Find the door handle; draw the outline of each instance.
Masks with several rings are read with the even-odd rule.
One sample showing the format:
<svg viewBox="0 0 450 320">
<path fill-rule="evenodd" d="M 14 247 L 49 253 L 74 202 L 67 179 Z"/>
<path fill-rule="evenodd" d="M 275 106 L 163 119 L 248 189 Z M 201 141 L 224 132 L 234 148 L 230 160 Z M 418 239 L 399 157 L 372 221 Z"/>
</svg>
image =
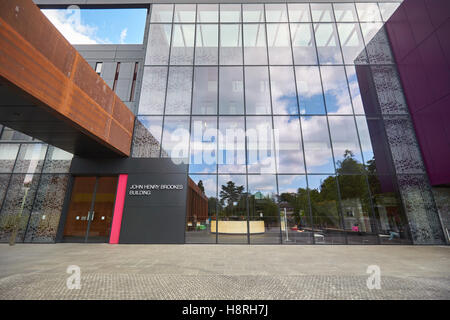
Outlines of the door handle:
<svg viewBox="0 0 450 320">
<path fill-rule="evenodd" d="M 92 211 L 91 221 L 95 220 L 94 219 L 95 211 Z"/>
</svg>

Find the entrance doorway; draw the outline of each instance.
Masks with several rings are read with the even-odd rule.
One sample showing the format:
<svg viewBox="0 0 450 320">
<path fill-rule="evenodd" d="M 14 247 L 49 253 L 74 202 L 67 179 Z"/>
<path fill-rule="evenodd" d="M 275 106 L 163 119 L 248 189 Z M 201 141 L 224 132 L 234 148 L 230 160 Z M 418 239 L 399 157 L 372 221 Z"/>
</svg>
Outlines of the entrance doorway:
<svg viewBox="0 0 450 320">
<path fill-rule="evenodd" d="M 118 177 L 75 177 L 63 235 L 63 242 L 92 242 L 96 243 L 103 242 L 108 242 L 111 228 L 117 183 Z"/>
</svg>

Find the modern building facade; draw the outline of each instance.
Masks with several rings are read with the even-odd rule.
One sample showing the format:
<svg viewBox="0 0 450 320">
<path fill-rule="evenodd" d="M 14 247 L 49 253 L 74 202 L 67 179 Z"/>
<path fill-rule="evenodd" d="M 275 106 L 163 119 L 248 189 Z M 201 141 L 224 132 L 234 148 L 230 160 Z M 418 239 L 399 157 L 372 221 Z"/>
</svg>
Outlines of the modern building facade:
<svg viewBox="0 0 450 320">
<path fill-rule="evenodd" d="M 74 47 L 110 89 L 115 101 L 119 99 L 136 117 L 128 156 L 123 146 L 114 147 L 114 131 L 101 144 L 110 143 L 117 156 L 91 148 L 72 147 L 79 140 L 66 138 L 63 142 L 30 129 L 28 123 L 17 124 L 10 113 L 4 113 L 0 142 L 0 241 L 33 242 L 184 243 L 262 244 L 448 244 L 450 189 L 450 112 L 448 100 L 450 88 L 449 5 L 446 1 L 248 1 L 241 3 L 230 1 L 119 1 L 97 0 L 69 1 L 34 0 L 42 8 L 61 8 L 74 4 L 84 8 L 113 8 L 130 6 L 148 9 L 143 45 L 82 45 Z M 9 92 L 7 78 L 2 74 L 2 92 L 7 92 L 8 100 L 0 105 L 11 108 L 15 96 Z M 126 128 L 122 111 L 116 118 L 113 107 L 112 118 L 120 128 Z M 75 81 L 75 85 L 96 98 L 96 92 Z M 33 137 L 9 128 L 14 126 Z M 99 142 L 91 132 L 87 137 Z"/>
</svg>

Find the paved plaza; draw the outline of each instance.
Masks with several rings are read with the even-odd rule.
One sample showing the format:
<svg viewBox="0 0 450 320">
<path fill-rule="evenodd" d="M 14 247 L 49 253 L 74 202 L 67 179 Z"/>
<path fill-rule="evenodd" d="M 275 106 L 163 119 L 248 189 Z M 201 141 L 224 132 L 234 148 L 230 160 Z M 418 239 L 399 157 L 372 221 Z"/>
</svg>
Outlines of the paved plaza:
<svg viewBox="0 0 450 320">
<path fill-rule="evenodd" d="M 0 299 L 226 299 L 446 299 L 450 299 L 450 247 L 440 246 L 318 246 L 240 245 L 119 245 L 97 244 L 18 244 L 12 247 L 6 244 L 0 244 Z M 81 273 L 81 289 L 68 289 L 66 282 L 70 274 L 66 273 L 69 265 L 79 266 Z M 371 289 L 367 288 L 368 266 L 379 266 L 381 273 L 381 289 Z"/>
</svg>

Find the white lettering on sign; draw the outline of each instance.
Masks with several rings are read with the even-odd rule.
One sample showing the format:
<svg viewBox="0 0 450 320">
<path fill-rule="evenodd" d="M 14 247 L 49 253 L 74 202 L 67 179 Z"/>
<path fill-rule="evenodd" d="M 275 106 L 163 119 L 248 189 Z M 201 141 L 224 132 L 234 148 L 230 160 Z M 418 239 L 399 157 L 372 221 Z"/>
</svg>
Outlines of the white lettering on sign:
<svg viewBox="0 0 450 320">
<path fill-rule="evenodd" d="M 183 185 L 179 185 L 163 184 L 159 185 L 155 184 L 134 184 L 129 187 L 129 195 L 134 196 L 148 196 L 152 194 L 152 191 L 157 190 L 181 190 L 185 187 Z"/>
</svg>

